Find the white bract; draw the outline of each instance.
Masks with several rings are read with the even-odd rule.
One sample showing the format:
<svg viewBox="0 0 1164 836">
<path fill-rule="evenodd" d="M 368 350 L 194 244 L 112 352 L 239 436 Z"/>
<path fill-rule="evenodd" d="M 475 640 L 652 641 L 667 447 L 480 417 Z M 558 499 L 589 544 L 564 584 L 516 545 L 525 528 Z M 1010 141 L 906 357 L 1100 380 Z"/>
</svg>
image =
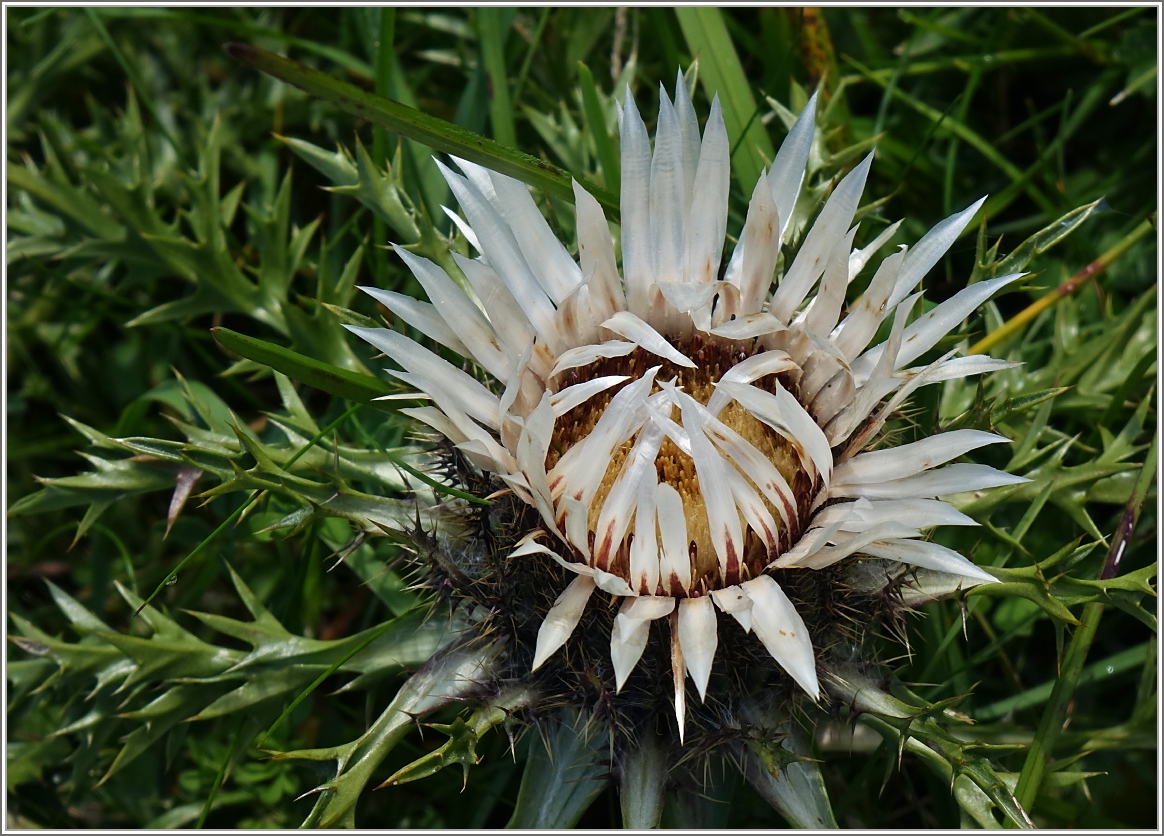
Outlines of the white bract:
<svg viewBox="0 0 1164 836">
<path fill-rule="evenodd" d="M 996 361 L 945 356 L 925 367 L 907 368 L 1015 274 L 970 286 L 907 325 L 918 284 L 971 220 L 982 200 L 939 224 L 911 249 L 902 248 L 882 259 L 866 291 L 842 318 L 847 286 L 892 233 L 855 252 L 853 221 L 873 156 L 868 156 L 838 183 L 773 290 L 780 249 L 803 182 L 813 134 L 816 96 L 811 99 L 752 195 L 744 227 L 720 280 L 728 212 L 729 140 L 716 98 L 701 139 L 691 101 L 680 77 L 673 102 L 663 93 L 654 149 L 630 94 L 620 111 L 622 273 L 604 213 L 595 199 L 575 183 L 579 260 L 554 236 L 524 184 L 459 159 L 462 175 L 440 166 L 467 220 L 455 219 L 480 256 L 456 260 L 475 293 L 471 299 L 437 264 L 398 249 L 432 303 L 373 289 L 367 291 L 405 322 L 471 361 L 494 382 L 490 387 L 399 333 L 384 329 L 349 327 L 402 368 L 388 372 L 428 397 L 432 405 L 403 411 L 450 439 L 476 466 L 502 480 L 541 516 L 543 526 L 520 542 L 511 559 L 555 560 L 575 574 L 544 618 L 533 657 L 536 670 L 569 640 L 596 590 L 623 599 L 611 636 L 611 661 L 620 690 L 646 648 L 651 620 L 669 617 L 678 725 L 683 736 L 686 676 L 704 699 L 717 650 L 717 610 L 732 616 L 812 698 L 818 697 L 817 661 L 806 624 L 779 582 L 791 568 L 821 569 L 858 553 L 962 577 L 965 587 L 995 580 L 958 553 L 920 538 L 934 525 L 975 523 L 936 497 L 1025 481 L 983 465 L 946 463 L 976 448 L 1007 439 L 975 430 L 950 431 L 912 444 L 863 453 L 889 415 L 920 385 L 1006 367 Z M 876 346 L 868 345 L 887 319 L 890 337 Z"/>
</svg>

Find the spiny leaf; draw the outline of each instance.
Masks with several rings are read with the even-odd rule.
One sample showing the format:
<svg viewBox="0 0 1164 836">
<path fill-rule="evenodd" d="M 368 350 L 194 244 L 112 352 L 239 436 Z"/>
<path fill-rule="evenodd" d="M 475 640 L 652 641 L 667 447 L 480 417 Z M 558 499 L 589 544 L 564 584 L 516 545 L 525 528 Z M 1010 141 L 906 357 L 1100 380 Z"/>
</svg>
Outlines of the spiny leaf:
<svg viewBox="0 0 1164 836">
<path fill-rule="evenodd" d="M 620 188 L 620 162 L 616 143 L 607 130 L 607 120 L 592 73 L 584 63 L 578 62 L 577 69 L 584 111 L 590 130 L 589 134 L 594 140 L 606 187 L 613 193 L 618 193 Z"/>
<path fill-rule="evenodd" d="M 122 747 L 97 785 L 100 786 L 169 733 L 173 726 L 194 714 L 204 706 L 214 699 L 215 693 L 186 686 L 178 686 L 167 691 L 167 695 L 175 695 L 168 710 L 151 717 L 148 723 L 141 725 L 129 734 Z"/>
<path fill-rule="evenodd" d="M 300 139 L 286 137 L 275 134 L 275 138 L 286 145 L 298 156 L 338 186 L 355 186 L 359 179 L 357 169 L 349 152 L 341 146 L 333 153 Z"/>
<path fill-rule="evenodd" d="M 1097 210 L 1103 202 L 1102 198 L 1070 211 L 1026 239 L 1003 259 L 992 266 L 990 274 L 983 278 L 992 278 L 1022 271 L 1035 258 L 1051 249 L 1081 227 Z"/>
<path fill-rule="evenodd" d="M 415 718 L 426 714 L 456 698 L 472 693 L 491 671 L 500 648 L 495 645 L 469 650 L 452 651 L 433 658 L 403 685 L 391 703 L 367 732 L 352 744 L 332 750 L 339 759 L 339 775 L 320 789 L 320 798 L 304 823 L 303 827 L 355 826 L 354 812 L 358 798 L 377 767 L 411 726 Z M 306 754 L 313 759 L 319 759 L 318 754 Z"/>
<path fill-rule="evenodd" d="M 62 214 L 80 223 L 92 233 L 107 241 L 123 241 L 126 234 L 124 227 L 104 213 L 101 206 L 82 190 L 50 182 L 31 170 L 14 164 L 10 160 L 6 167 L 6 177 L 10 186 L 27 192 Z"/>
<path fill-rule="evenodd" d="M 357 138 L 356 143 L 356 155 L 358 182 L 353 186 L 338 186 L 332 190 L 342 194 L 351 194 L 383 220 L 394 230 L 404 244 L 414 244 L 420 241 L 421 235 L 416 220 L 416 213 L 399 181 L 399 164 L 394 178 L 392 168 L 386 174 L 380 170 Z"/>
<path fill-rule="evenodd" d="M 251 709 L 258 704 L 287 694 L 301 688 L 317 676 L 325 666 L 319 665 L 294 665 L 266 671 L 243 682 L 236 688 L 221 696 L 188 719 L 191 721 L 208 720 Z"/>
<path fill-rule="evenodd" d="M 837 825 L 819 765 L 810 758 L 808 748 L 792 728 L 787 726 L 781 743 L 750 741 L 745 757 L 747 761 L 745 776 L 760 795 L 795 827 L 809 829 L 835 829 Z"/>
<path fill-rule="evenodd" d="M 430 728 L 447 735 L 447 742 L 433 751 L 398 770 L 375 789 L 407 783 L 429 777 L 447 766 L 460 765 L 463 770 L 463 787 L 467 787 L 470 767 L 476 765 L 480 759 L 476 752 L 478 733 L 459 716 L 452 724 L 425 724 Z"/>
<path fill-rule="evenodd" d="M 58 607 L 66 616 L 75 629 L 82 635 L 100 631 L 109 631 L 109 627 L 75 599 L 51 581 L 45 580 L 50 592 Z"/>
<path fill-rule="evenodd" d="M 102 642 L 87 642 L 72 643 L 53 638 L 37 628 L 27 620 L 15 613 L 8 614 L 22 636 L 12 636 L 13 643 L 26 652 L 38 657 L 50 657 L 64 670 L 70 673 L 94 672 L 108 667 L 126 658 L 121 651 Z"/>
<path fill-rule="evenodd" d="M 513 710 L 531 705 L 535 701 L 536 693 L 524 686 L 515 686 L 506 690 L 485 707 L 474 712 L 467 721 L 460 717 L 456 718 L 452 724 L 426 724 L 426 726 L 448 736 L 448 741 L 433 751 L 397 771 L 376 789 L 419 780 L 434 774 L 444 767 L 456 764 L 462 766 L 465 786 L 467 786 L 470 767 L 479 763 L 481 758 L 476 754 L 476 746 L 482 735 L 490 729 L 508 720 Z"/>
<path fill-rule="evenodd" d="M 608 771 L 605 758 L 606 736 L 597 729 L 586 727 L 586 721 L 573 711 L 563 711 L 561 715 L 548 720 L 552 727 L 530 742 L 530 755 L 523 774 L 514 812 L 507 826 L 511 828 L 531 829 L 568 828 L 573 827 L 605 787 Z"/>
</svg>

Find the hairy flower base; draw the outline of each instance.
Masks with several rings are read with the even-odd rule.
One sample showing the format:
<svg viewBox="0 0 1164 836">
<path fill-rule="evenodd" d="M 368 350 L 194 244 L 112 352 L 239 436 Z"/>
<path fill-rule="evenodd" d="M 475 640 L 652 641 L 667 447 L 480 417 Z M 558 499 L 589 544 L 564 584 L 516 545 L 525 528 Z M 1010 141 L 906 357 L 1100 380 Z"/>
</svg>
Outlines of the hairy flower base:
<svg viewBox="0 0 1164 836">
<path fill-rule="evenodd" d="M 552 560 L 508 560 L 525 526 L 537 525 L 538 515 L 511 495 L 494 498 L 494 505 L 449 511 L 433 536 L 414 531 L 418 554 L 426 557 L 431 587 L 483 615 L 478 634 L 504 637 L 508 651 L 498 681 L 531 681 L 544 695 L 543 708 L 560 701 L 587 709 L 608 720 L 626 749 L 637 746 L 648 729 L 675 739 L 672 625 L 666 617 L 649 624 L 642 658 L 621 684 L 611 659 L 610 642 L 622 599 L 599 592 L 582 615 L 570 641 L 532 676 L 533 648 L 548 611 L 572 575 Z M 883 627 L 893 628 L 904 609 L 896 591 L 909 575 L 888 562 L 872 559 L 835 565 L 824 570 L 792 569 L 778 570 L 779 583 L 804 619 L 821 664 L 829 668 L 834 661 L 871 660 L 874 640 Z M 747 735 L 740 716 L 743 704 L 783 705 L 782 713 L 789 713 L 789 701 L 803 698 L 804 690 L 733 617 L 717 616 L 718 654 L 724 663 L 715 667 L 703 702 L 696 690 L 684 694 L 686 738 L 695 751 L 709 750 Z M 460 487 L 485 496 L 499 483 L 471 479 Z M 681 686 L 685 693 L 695 682 Z"/>
<path fill-rule="evenodd" d="M 660 565 L 654 587 L 649 589 L 644 576 L 631 577 L 631 557 L 635 535 L 633 530 L 616 540 L 611 525 L 601 526 L 606 502 L 634 447 L 629 440 L 615 449 L 590 505 L 586 522 L 587 553 L 575 548 L 573 559 L 625 579 L 641 595 L 695 597 L 757 577 L 770 562 L 793 545 L 800 536 L 799 520 L 805 519 L 818 483 L 803 466 L 793 444 L 734 401 L 723 408 L 717 419 L 771 463 L 789 487 L 790 503 L 780 508 L 758 493 L 776 530 L 756 530 L 744 520 L 744 546 L 739 556 L 729 557 L 723 572 L 714 549 L 700 479 L 693 458 L 668 437 L 663 438 L 654 459 L 656 480 L 674 489 L 681 503 L 687 538 L 683 546 L 689 566 L 683 576 Z M 650 368 L 659 367 L 654 378 L 667 381 L 706 407 L 713 395 L 716 385 L 731 368 L 757 354 L 757 347 L 747 342 L 706 339 L 697 334 L 686 340 L 674 340 L 677 350 L 698 362 L 694 369 L 663 361 L 640 347 L 625 357 L 607 358 L 563 374 L 559 387 L 566 389 L 586 381 L 616 376 L 638 381 Z M 552 472 L 565 453 L 588 438 L 622 384 L 616 385 L 568 411 L 556 421 L 545 465 Z M 771 393 L 776 386 L 793 387 L 792 382 L 772 374 L 755 381 L 756 387 Z M 566 534 L 565 503 L 560 503 L 557 521 L 562 534 Z M 681 410 L 673 405 L 667 417 L 677 424 L 681 419 Z M 652 392 L 662 391 L 657 383 Z M 708 488 L 723 490 L 723 485 Z"/>
</svg>

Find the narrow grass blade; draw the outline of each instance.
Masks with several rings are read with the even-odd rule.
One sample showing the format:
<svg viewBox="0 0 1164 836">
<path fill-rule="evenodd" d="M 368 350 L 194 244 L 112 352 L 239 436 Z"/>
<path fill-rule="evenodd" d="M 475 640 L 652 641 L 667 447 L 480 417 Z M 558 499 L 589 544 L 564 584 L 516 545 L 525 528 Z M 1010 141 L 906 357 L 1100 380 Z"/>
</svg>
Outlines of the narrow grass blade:
<svg viewBox="0 0 1164 836">
<path fill-rule="evenodd" d="M 980 53 L 911 61 L 898 72 L 896 67 L 887 67 L 871 70 L 868 77 L 856 75 L 842 77 L 841 83 L 847 86 L 857 81 L 878 79 L 887 82 L 896 74 L 900 77 L 927 75 L 953 69 L 966 72 L 976 65 L 982 64 L 997 67 L 1010 64 L 1037 63 L 1065 57 L 1075 53 L 1072 48 L 1065 46 L 1046 46 L 1000 50 L 992 52 Z"/>
<path fill-rule="evenodd" d="M 541 9 L 537 26 L 528 44 L 525 57 L 514 84 L 514 94 L 513 109 L 517 111 L 533 59 L 541 44 L 541 40 L 552 9 L 548 8 Z M 617 189 L 612 189 L 613 194 L 618 194 Z"/>
<path fill-rule="evenodd" d="M 949 132 L 972 147 L 1014 182 L 1025 179 L 1024 173 L 1006 158 L 985 138 L 957 119 L 949 117 L 899 88 L 893 87 L 892 95 L 906 105 L 931 121 L 944 119 Z M 1056 216 L 1059 212 L 1057 206 L 1033 185 L 1028 183 L 1025 188 L 1026 192 L 1039 207 L 1050 216 Z M 888 90 L 890 84 L 883 80 L 862 64 L 849 56 L 845 56 L 845 60 L 865 78 Z"/>
<path fill-rule="evenodd" d="M 207 14 L 199 14 L 188 9 L 101 7 L 95 10 L 99 17 L 111 19 L 126 17 L 139 21 L 156 19 L 160 20 L 177 21 L 182 25 L 191 27 L 202 26 L 224 30 L 238 36 L 245 36 L 282 43 L 321 57 L 333 62 L 356 75 L 371 78 L 374 72 L 371 66 L 354 55 L 350 51 L 289 34 L 276 27 L 250 23 L 232 16 L 218 16 Z"/>
<path fill-rule="evenodd" d="M 590 127 L 590 134 L 594 139 L 605 185 L 614 193 L 618 193 L 620 188 L 620 168 L 618 150 L 614 142 L 607 132 L 606 123 L 597 94 L 597 89 L 590 69 L 580 61 L 577 66 L 585 116 Z"/>
<path fill-rule="evenodd" d="M 255 748 L 261 748 L 266 739 L 282 724 L 305 699 L 309 696 L 329 677 L 336 672 L 347 662 L 394 626 L 398 621 L 394 619 L 381 624 L 378 628 L 373 630 L 361 641 L 357 643 L 346 653 L 338 659 L 327 669 L 320 674 L 308 687 L 298 694 L 266 731 L 262 735 L 255 744 Z"/>
<path fill-rule="evenodd" d="M 1122 557 L 1140 515 L 1142 507 L 1153 484 L 1153 478 L 1156 471 L 1158 448 L 1158 433 L 1153 438 L 1142 469 L 1117 530 L 1100 575 L 1100 580 L 1108 580 L 1118 575 Z"/>
<path fill-rule="evenodd" d="M 381 18 L 378 45 L 376 49 L 375 72 L 375 89 L 377 94 L 388 97 L 392 82 L 395 34 L 395 8 L 382 8 L 380 12 Z M 369 252 L 374 265 L 377 278 L 381 279 L 387 275 L 387 261 L 385 249 L 388 243 L 386 226 L 383 218 L 377 217 L 373 219 L 373 240 L 376 246 Z M 385 129 L 377 127 L 373 131 L 373 141 L 372 158 L 376 175 L 387 168 L 388 146 L 388 137 Z"/>
<path fill-rule="evenodd" d="M 1090 62 L 1097 64 L 1107 61 L 1107 56 L 1103 55 L 1096 47 L 1081 37 L 1072 33 L 1037 10 L 1032 8 L 1025 8 L 1020 14 L 1020 18 L 1027 17 L 1053 36 L 1064 43 L 1070 46 Z"/>
<path fill-rule="evenodd" d="M 1150 641 L 1120 652 L 1087 666 L 1081 673 L 1077 684 L 1081 686 L 1108 678 L 1142 666 L 1154 650 Z M 974 719 L 979 722 L 995 720 L 1004 717 L 1013 711 L 1018 711 L 1039 705 L 1047 701 L 1053 690 L 1055 681 L 1050 681 L 1028 689 L 1016 695 L 985 706 L 973 712 Z"/>
<path fill-rule="evenodd" d="M 570 174 L 550 164 L 446 121 L 369 92 L 284 57 L 249 45 L 230 43 L 224 47 L 229 55 L 242 64 L 273 76 L 333 104 L 347 112 L 439 151 L 469 160 L 520 180 L 549 194 L 573 202 L 573 193 Z M 609 211 L 617 216 L 619 204 L 617 196 L 578 175 L 577 180 Z"/>
<path fill-rule="evenodd" d="M 504 49 L 508 25 L 512 18 L 512 10 L 495 7 L 480 7 L 476 12 L 479 45 L 491 88 L 490 107 L 490 119 L 494 139 L 503 145 L 515 148 L 517 144 L 514 123 L 514 113 L 509 92 L 509 77 L 506 71 Z"/>
<path fill-rule="evenodd" d="M 384 382 L 372 376 L 351 371 L 319 361 L 273 343 L 244 335 L 222 327 L 211 328 L 215 339 L 226 349 L 242 357 L 260 363 L 286 375 L 293 379 L 345 399 L 391 411 L 391 407 L 373 399 L 390 394 L 394 391 Z"/>
<path fill-rule="evenodd" d="M 202 829 L 210 812 L 213 808 L 215 799 L 225 779 L 228 768 L 235 757 L 239 744 L 243 737 L 245 718 L 238 723 L 232 738 L 230 749 L 222 761 L 195 825 L 195 829 Z"/>
</svg>

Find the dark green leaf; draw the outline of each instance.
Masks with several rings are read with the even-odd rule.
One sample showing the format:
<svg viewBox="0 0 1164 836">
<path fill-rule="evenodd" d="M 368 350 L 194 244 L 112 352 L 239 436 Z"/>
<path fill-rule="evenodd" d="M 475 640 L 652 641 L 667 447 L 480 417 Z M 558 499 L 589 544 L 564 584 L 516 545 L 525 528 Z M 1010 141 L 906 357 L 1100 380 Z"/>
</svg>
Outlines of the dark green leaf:
<svg viewBox="0 0 1164 836">
<path fill-rule="evenodd" d="M 233 43 L 226 46 L 227 53 L 241 63 L 285 81 L 350 113 L 406 137 L 420 142 L 438 151 L 464 158 L 516 178 L 565 200 L 574 199 L 570 175 L 547 163 L 453 124 L 343 82 L 291 60 L 252 46 Z M 577 180 L 611 212 L 617 214 L 619 206 L 617 197 L 576 175 Z"/>
</svg>

